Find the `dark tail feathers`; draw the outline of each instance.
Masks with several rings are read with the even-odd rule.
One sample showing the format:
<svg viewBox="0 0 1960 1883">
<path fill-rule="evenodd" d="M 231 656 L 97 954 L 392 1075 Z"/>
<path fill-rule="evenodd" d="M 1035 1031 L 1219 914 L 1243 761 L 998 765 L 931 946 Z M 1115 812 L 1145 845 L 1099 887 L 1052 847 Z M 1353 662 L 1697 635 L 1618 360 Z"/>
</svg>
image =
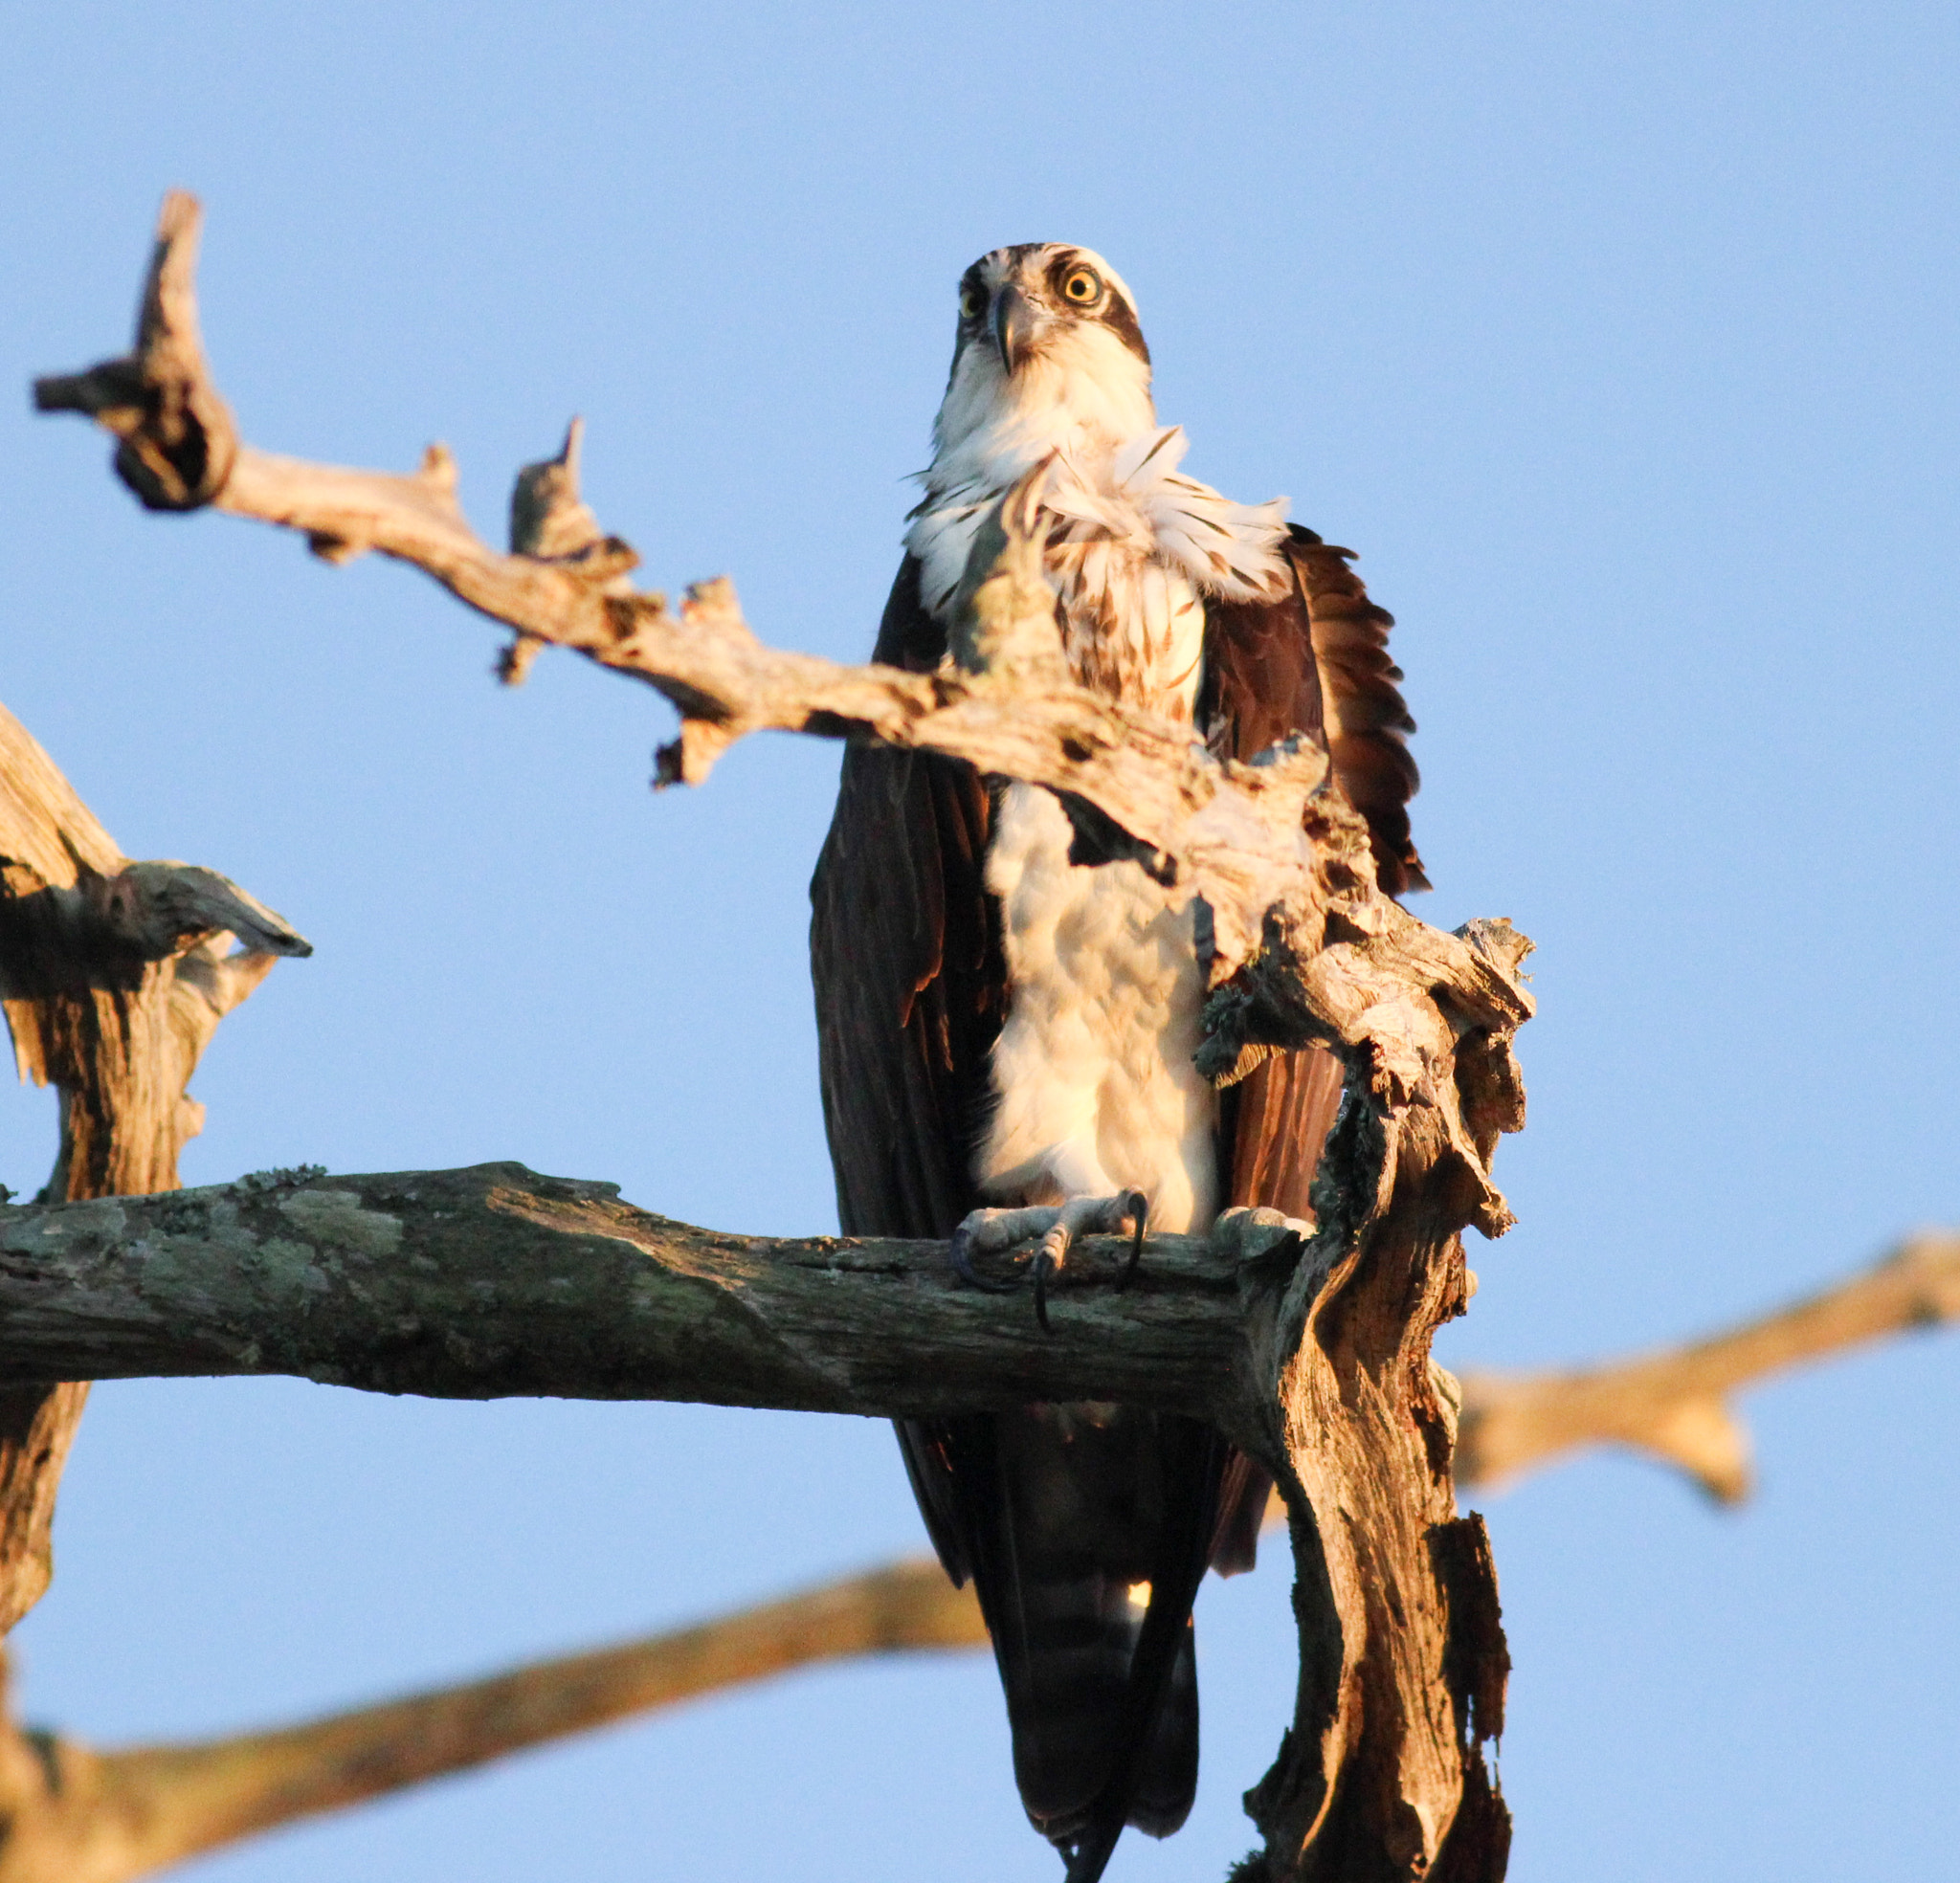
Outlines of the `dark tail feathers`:
<svg viewBox="0 0 1960 1883">
<path fill-rule="evenodd" d="M 1095 1883 L 1126 1823 L 1162 1837 L 1182 1825 L 1196 1792 L 1198 1712 L 1191 1608 L 1214 1544 L 1220 1476 L 1231 1450 L 1214 1430 L 1188 1419 L 1097 1404 L 1073 1404 L 950 1422 L 946 1430 L 968 1559 L 994 1643 L 1013 1731 L 1016 1779 L 1030 1818 L 1069 1858 L 1068 1883 Z"/>
</svg>

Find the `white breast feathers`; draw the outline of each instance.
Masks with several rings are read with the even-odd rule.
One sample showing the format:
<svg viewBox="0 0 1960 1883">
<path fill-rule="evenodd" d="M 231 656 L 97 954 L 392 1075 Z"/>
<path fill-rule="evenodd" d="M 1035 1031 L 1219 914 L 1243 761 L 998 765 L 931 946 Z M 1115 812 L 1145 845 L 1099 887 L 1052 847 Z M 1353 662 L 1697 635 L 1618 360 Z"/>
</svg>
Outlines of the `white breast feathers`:
<svg viewBox="0 0 1960 1883">
<path fill-rule="evenodd" d="M 1155 1228 L 1202 1231 L 1217 1210 L 1216 1095 L 1193 1068 L 1203 993 L 1188 892 L 1168 892 L 1132 863 L 1072 867 L 1068 819 L 1047 791 L 1017 783 L 1005 789 L 986 859 L 986 884 L 1002 904 L 1010 1010 L 992 1052 L 993 1107 L 974 1175 L 996 1203 L 1042 1203 L 1142 1189 Z M 979 521 L 1024 473 L 1046 460 L 1038 511 L 1065 650 L 1080 683 L 1189 721 L 1202 679 L 1206 594 L 1236 599 L 1282 593 L 1294 577 L 1284 553 L 1284 500 L 1247 507 L 1178 473 L 1187 443 L 1181 430 L 1155 427 L 1146 384 L 1124 354 L 1116 375 L 1032 378 L 1024 372 L 993 407 L 965 402 L 958 370 L 941 419 L 940 447 L 905 542 L 922 565 L 922 601 L 941 619 L 961 580 Z M 1134 428 L 1113 438 L 1107 429 L 1126 372 L 1135 378 Z"/>
<path fill-rule="evenodd" d="M 1040 519 L 1047 530 L 1047 566 L 1058 590 L 1067 654 L 1080 681 L 1177 717 L 1189 718 L 1200 677 L 1206 592 L 1236 600 L 1281 593 L 1292 578 L 1283 554 L 1285 500 L 1244 506 L 1177 471 L 1189 444 L 1181 428 L 1152 429 L 1113 449 L 1080 433 L 1047 448 L 1023 427 L 984 457 L 969 441 L 927 473 L 927 498 L 914 514 L 905 543 L 922 564 L 922 597 L 928 611 L 940 615 L 959 584 L 978 523 L 1015 479 L 1046 454 L 1050 464 L 1040 491 Z"/>
<path fill-rule="evenodd" d="M 1172 1231 L 1206 1229 L 1216 1210 L 1215 1093 L 1193 1066 L 1204 988 L 1192 941 L 1190 898 L 1173 899 L 1132 862 L 1080 869 L 1067 863 L 1070 827 L 1055 797 L 1038 787 L 1014 783 L 1004 792 L 986 864 L 987 886 L 1001 899 L 1012 1001 L 991 1058 L 995 1104 L 974 1173 L 990 1198 L 1012 1203 L 1054 1202 L 1140 1188 L 1149 1201 L 1151 1226 Z"/>
</svg>

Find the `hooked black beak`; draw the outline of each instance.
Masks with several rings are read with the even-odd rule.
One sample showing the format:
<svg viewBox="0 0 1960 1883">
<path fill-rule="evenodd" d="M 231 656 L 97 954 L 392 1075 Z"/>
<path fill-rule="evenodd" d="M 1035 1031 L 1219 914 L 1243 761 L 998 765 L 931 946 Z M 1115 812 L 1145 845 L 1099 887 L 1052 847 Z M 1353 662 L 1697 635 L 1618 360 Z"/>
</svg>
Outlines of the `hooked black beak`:
<svg viewBox="0 0 1960 1883">
<path fill-rule="evenodd" d="M 992 306 L 992 332 L 1004 371 L 1011 376 L 1027 354 L 1036 323 L 1035 311 L 1018 289 L 1010 283 L 999 288 Z"/>
</svg>

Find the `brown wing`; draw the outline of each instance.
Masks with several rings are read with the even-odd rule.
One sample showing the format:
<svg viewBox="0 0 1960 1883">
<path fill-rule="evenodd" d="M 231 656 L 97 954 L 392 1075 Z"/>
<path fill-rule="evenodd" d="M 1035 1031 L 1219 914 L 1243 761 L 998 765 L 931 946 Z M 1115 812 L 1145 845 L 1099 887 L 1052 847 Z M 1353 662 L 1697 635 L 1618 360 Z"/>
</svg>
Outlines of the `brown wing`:
<svg viewBox="0 0 1960 1883">
<path fill-rule="evenodd" d="M 1387 653 L 1393 617 L 1371 601 L 1349 565 L 1355 552 L 1323 543 L 1311 532 L 1294 528 L 1290 549 L 1308 610 L 1313 651 L 1322 684 L 1324 721 L 1335 778 L 1346 796 L 1369 820 L 1380 886 L 1391 896 L 1430 887 L 1412 839 L 1408 804 L 1419 786 L 1419 773 L 1405 741 L 1415 729 L 1399 688 L 1404 675 Z"/>
<path fill-rule="evenodd" d="M 813 880 L 812 964 L 817 1013 L 821 1090 L 842 1228 L 848 1234 L 946 1237 L 975 1204 L 971 1154 L 988 1092 L 988 1054 L 1005 1010 L 1006 978 L 996 910 L 981 876 L 991 811 L 986 787 L 971 766 L 928 755 L 854 746 L 845 752 L 835 813 Z M 943 1430 L 912 1423 L 900 1428 L 907 1466 L 936 1546 L 956 1580 L 966 1580 L 969 1553 L 953 1497 Z M 875 658 L 917 671 L 930 670 L 944 654 L 945 635 L 920 604 L 918 563 L 904 558 L 882 617 Z"/>
<path fill-rule="evenodd" d="M 1352 552 L 1325 544 L 1309 531 L 1293 526 L 1288 550 L 1298 577 L 1296 591 L 1278 602 L 1214 603 L 1210 611 L 1205 708 L 1214 750 L 1243 760 L 1294 732 L 1313 733 L 1326 742 L 1337 786 L 1368 819 L 1380 883 L 1392 894 L 1429 886 L 1411 838 L 1407 803 L 1419 780 L 1404 740 L 1415 728 L 1397 686 L 1403 676 L 1386 652 L 1392 617 L 1372 602 L 1348 565 Z M 1343 1073 L 1333 1054 L 1312 1049 L 1270 1057 L 1221 1097 L 1221 1155 L 1228 1204 L 1260 1205 L 1311 1218 L 1310 1189 L 1320 1152 L 1340 1102 Z M 1270 1481 L 1251 1461 L 1235 1452 L 1222 1486 L 1214 1564 L 1224 1574 L 1251 1567 Z"/>
</svg>

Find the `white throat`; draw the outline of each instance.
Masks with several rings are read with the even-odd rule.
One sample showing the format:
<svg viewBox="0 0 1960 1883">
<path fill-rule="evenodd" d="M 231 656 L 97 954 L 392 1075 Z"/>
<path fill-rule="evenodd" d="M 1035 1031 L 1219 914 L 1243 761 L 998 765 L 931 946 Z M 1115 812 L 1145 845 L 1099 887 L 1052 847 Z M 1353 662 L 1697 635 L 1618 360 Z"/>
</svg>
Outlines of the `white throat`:
<svg viewBox="0 0 1960 1883">
<path fill-rule="evenodd" d="M 1048 568 L 1057 586 L 1067 651 L 1081 681 L 1189 718 L 1200 677 L 1204 594 L 1241 600 L 1282 592 L 1292 578 L 1283 551 L 1285 500 L 1243 506 L 1177 471 L 1188 444 L 1180 428 L 1158 428 L 1146 364 L 1105 327 L 1088 323 L 1060 332 L 1010 377 L 992 348 L 980 343 L 961 348 L 935 428 L 935 454 L 904 541 L 922 565 L 922 600 L 929 612 L 940 616 L 960 582 L 978 524 L 1010 487 L 1036 464 L 1053 458 L 1040 498 L 1048 527 Z"/>
</svg>

